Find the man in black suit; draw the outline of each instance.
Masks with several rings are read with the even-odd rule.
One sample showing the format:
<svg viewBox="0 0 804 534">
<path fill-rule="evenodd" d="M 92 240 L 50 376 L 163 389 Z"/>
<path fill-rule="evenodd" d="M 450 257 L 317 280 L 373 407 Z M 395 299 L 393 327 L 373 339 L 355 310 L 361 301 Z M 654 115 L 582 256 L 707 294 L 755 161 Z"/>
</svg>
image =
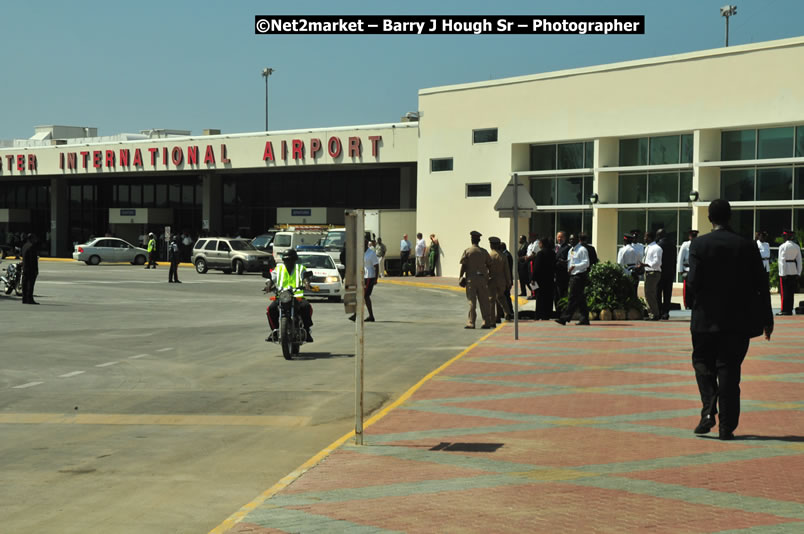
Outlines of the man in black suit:
<svg viewBox="0 0 804 534">
<path fill-rule="evenodd" d="M 736 234 L 728 226 L 732 210 L 727 200 L 716 199 L 709 206 L 709 219 L 713 226 L 713 231 L 692 241 L 689 254 L 689 273 L 687 279 L 688 298 L 692 298 L 691 334 L 693 347 L 692 362 L 702 402 L 701 420 L 693 432 L 704 435 L 714 426 L 718 403 L 720 410 L 719 439 L 732 440 L 739 422 L 740 406 L 740 380 L 741 366 L 748 349 L 750 338 L 763 334 L 768 341 L 773 331 L 773 321 L 767 275 L 755 243 Z"/>
<path fill-rule="evenodd" d="M 656 238 L 657 244 L 662 248 L 662 257 L 661 274 L 659 282 L 657 299 L 660 307 L 661 320 L 669 320 L 669 314 L 672 298 L 673 286 L 676 276 L 676 265 L 677 253 L 675 239 L 671 239 L 663 227 L 656 232 Z"/>
<path fill-rule="evenodd" d="M 568 262 L 568 255 L 571 248 L 572 248 L 566 238 L 566 233 L 563 231 L 559 231 L 556 236 L 556 243 L 555 247 L 556 255 L 554 276 L 555 278 L 555 285 L 554 302 L 556 311 L 559 311 L 558 302 L 568 294 L 569 283 Z"/>
</svg>

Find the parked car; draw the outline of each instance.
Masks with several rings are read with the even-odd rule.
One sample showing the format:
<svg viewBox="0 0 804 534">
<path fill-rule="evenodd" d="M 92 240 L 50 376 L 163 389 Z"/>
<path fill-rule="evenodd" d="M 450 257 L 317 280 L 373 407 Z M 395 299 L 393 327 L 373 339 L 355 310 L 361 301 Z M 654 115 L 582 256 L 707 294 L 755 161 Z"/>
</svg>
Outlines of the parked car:
<svg viewBox="0 0 804 534">
<path fill-rule="evenodd" d="M 259 250 L 270 253 L 273 253 L 273 241 L 276 231 L 271 231 L 257 236 L 250 241 L 252 245 Z"/>
<path fill-rule="evenodd" d="M 238 238 L 212 237 L 214 238 L 201 238 L 194 245 L 191 260 L 199 274 L 205 274 L 209 269 L 220 270 L 226 273 L 244 274 L 244 272 L 263 271 L 273 269 L 276 265 L 272 255 L 257 249 L 246 239 Z"/>
<path fill-rule="evenodd" d="M 304 297 L 324 297 L 331 301 L 338 302 L 342 300 L 345 291 L 343 281 L 339 272 L 334 262 L 330 256 L 323 252 L 300 252 L 298 254 L 298 261 L 314 274 L 310 280 L 311 285 L 318 288 L 318 292 L 306 292 Z"/>
<path fill-rule="evenodd" d="M 128 262 L 137 265 L 143 265 L 146 261 L 148 253 L 145 249 L 134 246 L 122 239 L 111 237 L 100 237 L 91 240 L 84 244 L 76 245 L 72 256 L 74 260 L 82 261 L 89 265 L 97 265 L 102 262 Z"/>
</svg>

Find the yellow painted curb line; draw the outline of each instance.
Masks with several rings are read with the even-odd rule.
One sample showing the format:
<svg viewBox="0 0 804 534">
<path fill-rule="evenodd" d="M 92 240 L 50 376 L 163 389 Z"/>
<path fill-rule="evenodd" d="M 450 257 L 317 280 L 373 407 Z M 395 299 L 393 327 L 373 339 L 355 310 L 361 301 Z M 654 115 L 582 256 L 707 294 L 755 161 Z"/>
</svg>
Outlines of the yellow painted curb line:
<svg viewBox="0 0 804 534">
<path fill-rule="evenodd" d="M 355 436 L 354 429 L 333 442 L 261 494 L 214 528 L 209 534 L 222 534 L 245 518 L 249 513 L 296 480 L 308 470 L 316 465 L 351 438 Z M 381 419 L 391 411 L 406 401 L 422 386 L 442 371 L 464 356 L 493 334 L 501 329 L 502 325 L 495 328 L 448 361 L 429 373 L 392 403 L 368 419 L 364 424 L 364 430 Z M 431 284 L 421 284 L 430 287 Z"/>
<path fill-rule="evenodd" d="M 434 284 L 419 282 L 413 282 L 394 280 L 389 280 L 380 278 L 377 283 L 414 287 L 442 289 L 461 292 L 465 291 L 465 289 L 459 286 L 455 286 L 439 284 Z"/>
</svg>

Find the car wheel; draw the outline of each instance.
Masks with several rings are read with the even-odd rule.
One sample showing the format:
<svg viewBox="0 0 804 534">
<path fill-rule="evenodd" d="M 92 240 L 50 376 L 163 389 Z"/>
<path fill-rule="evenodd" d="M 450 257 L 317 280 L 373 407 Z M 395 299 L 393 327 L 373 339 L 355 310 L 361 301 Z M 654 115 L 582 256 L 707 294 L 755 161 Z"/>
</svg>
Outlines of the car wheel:
<svg viewBox="0 0 804 534">
<path fill-rule="evenodd" d="M 243 262 L 239 260 L 235 260 L 234 264 L 233 265 L 233 272 L 238 275 L 240 275 L 244 274 L 245 270 L 245 268 Z"/>
<path fill-rule="evenodd" d="M 198 274 L 203 274 L 207 273 L 208 269 L 207 262 L 202 258 L 198 258 L 195 263 L 195 267 Z"/>
<path fill-rule="evenodd" d="M 101 262 L 101 258 L 100 257 L 96 255 L 92 255 L 88 260 L 87 264 L 92 265 L 97 265 Z"/>
<path fill-rule="evenodd" d="M 339 296 L 330 296 L 332 297 L 328 297 L 328 301 L 331 302 L 337 302 L 335 303 L 341 302 L 342 298 Z"/>
<path fill-rule="evenodd" d="M 134 260 L 133 264 L 136 265 L 144 265 L 146 261 L 146 257 L 143 255 L 137 255 Z"/>
</svg>

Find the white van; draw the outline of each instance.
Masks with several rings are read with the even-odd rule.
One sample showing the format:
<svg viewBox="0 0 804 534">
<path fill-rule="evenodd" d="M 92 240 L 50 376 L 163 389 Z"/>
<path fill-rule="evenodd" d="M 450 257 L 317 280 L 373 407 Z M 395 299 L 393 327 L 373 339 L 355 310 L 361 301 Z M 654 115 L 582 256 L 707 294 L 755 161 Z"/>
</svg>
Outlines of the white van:
<svg viewBox="0 0 804 534">
<path fill-rule="evenodd" d="M 273 246 L 273 254 L 276 261 L 281 263 L 281 256 L 284 251 L 290 249 L 295 249 L 300 245 L 315 245 L 326 236 L 325 231 L 280 231 L 275 234 L 272 244 Z"/>
</svg>

